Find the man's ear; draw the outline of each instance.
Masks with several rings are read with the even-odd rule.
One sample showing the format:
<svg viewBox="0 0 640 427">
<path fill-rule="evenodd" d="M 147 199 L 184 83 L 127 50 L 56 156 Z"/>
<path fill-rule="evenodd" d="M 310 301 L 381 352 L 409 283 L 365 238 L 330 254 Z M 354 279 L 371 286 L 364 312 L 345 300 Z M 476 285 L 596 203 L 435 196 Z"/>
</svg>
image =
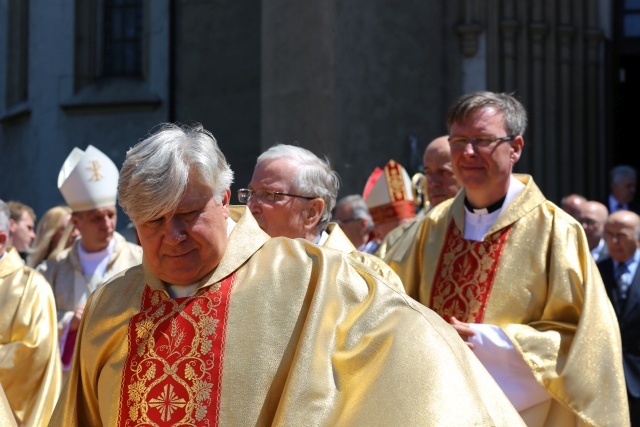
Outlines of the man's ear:
<svg viewBox="0 0 640 427">
<path fill-rule="evenodd" d="M 309 201 L 305 213 L 304 222 L 306 227 L 310 229 L 316 227 L 320 220 L 322 216 L 324 209 L 325 203 L 323 199 L 319 198 L 314 199 Z"/>
<path fill-rule="evenodd" d="M 229 217 L 230 200 L 231 196 L 231 191 L 232 190 L 228 189 L 223 193 L 223 195 L 221 203 L 223 211 L 223 215 L 225 216 L 225 219 Z"/>
<path fill-rule="evenodd" d="M 72 213 L 70 219 L 72 223 L 76 228 L 78 226 L 79 218 L 79 214 L 77 213 Z"/>
<path fill-rule="evenodd" d="M 15 233 L 17 227 L 17 223 L 14 219 L 10 218 L 9 221 L 9 233 L 10 235 Z"/>
<path fill-rule="evenodd" d="M 512 152 L 511 153 L 511 158 L 512 164 L 516 164 L 521 156 L 524 145 L 524 140 L 522 136 L 521 135 L 517 135 L 511 143 Z"/>
</svg>

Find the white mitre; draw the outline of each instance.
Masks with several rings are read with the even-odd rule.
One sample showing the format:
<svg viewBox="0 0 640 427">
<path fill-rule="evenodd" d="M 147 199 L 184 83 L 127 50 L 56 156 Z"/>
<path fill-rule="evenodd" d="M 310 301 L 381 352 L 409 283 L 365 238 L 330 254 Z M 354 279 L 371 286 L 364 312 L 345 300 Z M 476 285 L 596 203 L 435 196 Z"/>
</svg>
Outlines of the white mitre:
<svg viewBox="0 0 640 427">
<path fill-rule="evenodd" d="M 111 159 L 95 147 L 89 145 L 85 151 L 75 147 L 65 161 L 59 173 L 58 180 L 58 187 L 67 204 L 74 212 L 78 212 L 116 205 L 117 189 L 119 174 L 118 169 Z"/>
</svg>

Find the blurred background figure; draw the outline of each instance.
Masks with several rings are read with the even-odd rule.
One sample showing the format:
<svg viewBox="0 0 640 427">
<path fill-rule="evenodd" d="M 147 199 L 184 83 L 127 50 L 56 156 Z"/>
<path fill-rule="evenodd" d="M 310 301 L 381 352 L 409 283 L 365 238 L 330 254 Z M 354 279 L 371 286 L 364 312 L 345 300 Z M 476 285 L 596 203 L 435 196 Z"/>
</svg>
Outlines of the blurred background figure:
<svg viewBox="0 0 640 427">
<path fill-rule="evenodd" d="M 57 206 L 48 210 L 42 217 L 38 223 L 35 235 L 35 239 L 27 257 L 27 265 L 34 268 L 44 261 L 55 258 L 56 255 L 66 248 L 70 247 L 79 234 L 78 229 L 72 224 L 71 217 L 72 210 L 67 206 Z"/>
<path fill-rule="evenodd" d="M 448 199 L 452 198 L 457 194 L 461 187 L 453 172 L 451 161 L 450 147 L 448 141 L 448 136 L 442 136 L 431 141 L 425 150 L 423 157 L 424 173 L 427 179 L 427 192 L 429 203 L 429 209 Z"/>
<path fill-rule="evenodd" d="M 363 197 L 374 222 L 373 236 L 376 243 L 374 251 L 389 232 L 400 225 L 414 220 L 416 215 L 412 184 L 411 179 L 403 166 L 392 159 L 381 169 L 377 167 L 369 177 L 363 192 Z"/>
<path fill-rule="evenodd" d="M 8 247 L 10 211 L 6 203 L 0 200 L 0 384 L 11 410 L 11 416 L 3 416 L 0 412 L 0 426 L 16 424 L 22 427 L 43 427 L 47 426 L 61 389 L 62 379 L 58 345 L 54 296 L 51 287 L 40 273 L 25 265 L 15 248 Z"/>
<path fill-rule="evenodd" d="M 370 213 L 364 200 L 360 195 L 356 194 L 346 196 L 339 200 L 336 205 L 332 217 L 333 221 L 337 223 L 349 239 L 358 250 L 363 252 L 372 253 L 371 249 L 375 244 L 371 234 L 374 227 L 374 223 Z"/>
<path fill-rule="evenodd" d="M 580 213 L 580 209 L 583 204 L 587 202 L 587 200 L 584 196 L 577 194 L 569 194 L 561 199 L 561 208 L 573 217 L 579 220 Z"/>
<path fill-rule="evenodd" d="M 10 228 L 9 245 L 15 248 L 23 260 L 26 259 L 30 246 L 35 237 L 35 226 L 36 216 L 32 208 L 18 201 L 10 201 L 6 203 L 8 204 L 11 213 L 10 220 Z"/>
<path fill-rule="evenodd" d="M 605 203 L 611 214 L 620 210 L 628 210 L 640 215 L 640 206 L 635 200 L 637 180 L 637 172 L 633 167 L 626 165 L 619 165 L 611 170 L 610 175 L 610 188 L 611 192 L 608 199 Z"/>
<path fill-rule="evenodd" d="M 606 206 L 599 202 L 595 201 L 588 201 L 580 207 L 579 221 L 582 225 L 586 234 L 590 252 L 595 262 L 596 262 L 609 256 L 608 249 L 604 239 L 604 228 L 607 221 L 608 213 Z"/>
<path fill-rule="evenodd" d="M 621 336 L 624 373 L 627 391 L 631 421 L 633 427 L 640 426 L 640 276 L 637 271 L 640 263 L 640 217 L 635 213 L 628 211 L 620 211 L 611 214 L 606 222 L 604 235 L 609 251 L 609 257 L 603 259 L 597 263 L 603 282 L 617 317 Z"/>
</svg>

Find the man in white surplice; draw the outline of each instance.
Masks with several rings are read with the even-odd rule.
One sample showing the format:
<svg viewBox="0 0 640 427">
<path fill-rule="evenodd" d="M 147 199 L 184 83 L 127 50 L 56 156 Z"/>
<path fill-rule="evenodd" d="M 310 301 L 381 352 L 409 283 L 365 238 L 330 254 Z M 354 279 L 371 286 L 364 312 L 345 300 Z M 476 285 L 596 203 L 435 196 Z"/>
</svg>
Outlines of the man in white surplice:
<svg viewBox="0 0 640 427">
<path fill-rule="evenodd" d="M 72 220 L 82 236 L 73 245 L 59 254 L 55 259 L 48 261 L 41 270 L 51 285 L 55 294 L 62 361 L 65 372 L 70 368 L 77 329 L 89 294 L 115 274 L 127 268 L 141 263 L 142 251 L 139 246 L 128 242 L 115 231 L 117 216 L 115 205 L 119 172 L 114 163 L 101 151 L 90 145 L 85 151 L 75 148 L 65 160 L 58 177 L 58 186 L 66 202 L 73 209 Z"/>
</svg>

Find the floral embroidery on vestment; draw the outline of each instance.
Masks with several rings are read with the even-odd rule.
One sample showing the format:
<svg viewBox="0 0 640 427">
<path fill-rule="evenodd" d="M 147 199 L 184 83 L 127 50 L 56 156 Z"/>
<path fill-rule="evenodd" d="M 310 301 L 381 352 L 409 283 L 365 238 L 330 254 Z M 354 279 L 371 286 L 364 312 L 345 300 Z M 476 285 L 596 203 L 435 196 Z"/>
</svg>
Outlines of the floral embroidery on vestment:
<svg viewBox="0 0 640 427">
<path fill-rule="evenodd" d="M 124 371 L 120 393 L 119 426 L 150 426 L 217 425 L 220 396 L 220 386 L 229 298 L 235 275 L 231 275 L 219 283 L 198 291 L 196 295 L 190 297 L 171 299 L 166 292 L 152 289 L 145 285 L 140 310 L 129 322 L 128 335 L 129 349 Z"/>
</svg>

